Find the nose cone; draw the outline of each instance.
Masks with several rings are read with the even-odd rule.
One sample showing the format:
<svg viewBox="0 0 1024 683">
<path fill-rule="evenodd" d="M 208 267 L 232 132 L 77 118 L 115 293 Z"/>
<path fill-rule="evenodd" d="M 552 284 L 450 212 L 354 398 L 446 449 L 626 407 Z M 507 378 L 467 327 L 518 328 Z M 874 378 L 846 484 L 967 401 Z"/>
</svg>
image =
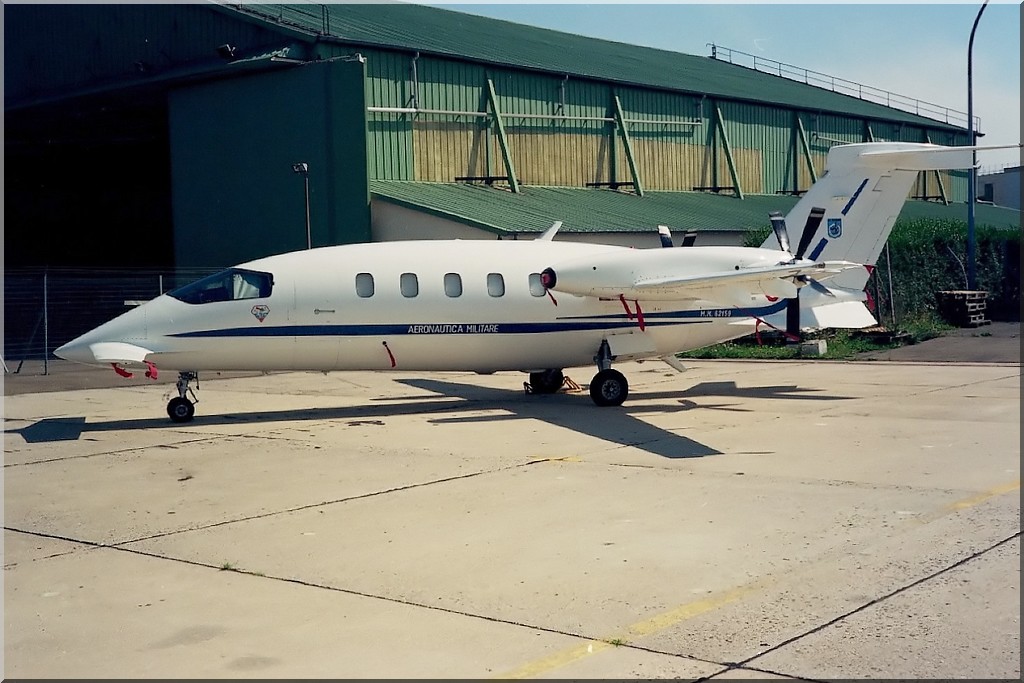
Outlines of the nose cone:
<svg viewBox="0 0 1024 683">
<path fill-rule="evenodd" d="M 136 344 L 147 339 L 146 309 L 151 302 L 131 310 L 59 347 L 53 352 L 57 357 L 70 361 L 90 365 L 104 366 L 114 362 L 143 362 L 147 355 L 153 351 Z"/>
<path fill-rule="evenodd" d="M 80 337 L 58 348 L 54 351 L 54 355 L 62 359 L 74 362 L 85 364 L 94 365 L 98 364 L 94 354 L 88 342 L 84 341 L 84 337 Z"/>
</svg>

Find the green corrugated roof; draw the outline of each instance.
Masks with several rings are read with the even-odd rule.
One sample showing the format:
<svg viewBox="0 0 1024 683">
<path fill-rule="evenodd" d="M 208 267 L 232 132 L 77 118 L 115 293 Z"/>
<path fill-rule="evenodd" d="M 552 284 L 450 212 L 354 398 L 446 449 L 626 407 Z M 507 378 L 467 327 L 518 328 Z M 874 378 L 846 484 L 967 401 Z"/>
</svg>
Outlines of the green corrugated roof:
<svg viewBox="0 0 1024 683">
<path fill-rule="evenodd" d="M 370 183 L 371 193 L 379 199 L 500 234 L 543 232 L 556 220 L 564 221 L 562 230 L 568 232 L 653 232 L 658 224 L 666 224 L 674 231 L 707 230 L 743 232 L 768 225 L 770 211 L 788 212 L 798 199 L 792 196 L 748 195 L 741 200 L 731 196 L 689 192 L 647 192 L 644 197 L 606 189 L 527 186 L 520 194 L 481 185 L 377 180 Z M 966 204 L 941 205 L 936 203 L 910 200 L 904 205 L 901 218 L 967 219 Z M 976 224 L 1020 229 L 1020 211 L 978 204 L 976 208 Z M 415 238 L 415 230 L 410 230 L 409 238 Z"/>
<path fill-rule="evenodd" d="M 258 4 L 225 7 L 313 35 L 328 33 L 327 38 L 360 45 L 411 50 L 498 65 L 506 65 L 642 86 L 779 105 L 803 110 L 833 112 L 864 118 L 911 123 L 935 129 L 958 130 L 962 128 L 817 87 L 714 59 L 576 35 L 448 10 L 409 4 L 278 5 Z"/>
</svg>

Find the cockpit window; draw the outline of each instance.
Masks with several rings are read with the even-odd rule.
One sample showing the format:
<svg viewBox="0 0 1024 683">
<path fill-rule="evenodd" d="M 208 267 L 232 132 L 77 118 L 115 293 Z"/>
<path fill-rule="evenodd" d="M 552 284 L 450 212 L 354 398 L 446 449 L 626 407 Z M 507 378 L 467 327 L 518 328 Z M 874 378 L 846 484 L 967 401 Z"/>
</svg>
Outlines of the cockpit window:
<svg viewBox="0 0 1024 683">
<path fill-rule="evenodd" d="M 273 285 L 273 276 L 269 273 L 232 268 L 212 275 L 170 292 L 169 295 L 186 303 L 193 304 L 261 298 L 270 297 Z"/>
</svg>

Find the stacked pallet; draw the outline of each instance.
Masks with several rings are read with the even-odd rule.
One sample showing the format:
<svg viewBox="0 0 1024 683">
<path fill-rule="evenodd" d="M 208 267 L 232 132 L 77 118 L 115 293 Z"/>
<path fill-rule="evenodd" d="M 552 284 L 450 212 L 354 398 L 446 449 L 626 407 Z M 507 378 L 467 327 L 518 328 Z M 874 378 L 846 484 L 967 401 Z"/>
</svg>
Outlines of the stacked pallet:
<svg viewBox="0 0 1024 683">
<path fill-rule="evenodd" d="M 938 310 L 941 316 L 950 324 L 960 327 L 975 327 L 988 324 L 992 322 L 986 318 L 987 291 L 954 290 L 938 292 Z"/>
</svg>

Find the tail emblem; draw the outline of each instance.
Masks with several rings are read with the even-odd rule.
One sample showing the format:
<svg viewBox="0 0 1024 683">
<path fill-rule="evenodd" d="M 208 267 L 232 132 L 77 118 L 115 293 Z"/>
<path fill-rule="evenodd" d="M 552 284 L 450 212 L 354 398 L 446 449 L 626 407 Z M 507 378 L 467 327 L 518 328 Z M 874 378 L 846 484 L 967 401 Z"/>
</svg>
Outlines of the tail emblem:
<svg viewBox="0 0 1024 683">
<path fill-rule="evenodd" d="M 829 218 L 827 221 L 827 233 L 830 239 L 838 239 L 842 234 L 842 218 Z"/>
</svg>

